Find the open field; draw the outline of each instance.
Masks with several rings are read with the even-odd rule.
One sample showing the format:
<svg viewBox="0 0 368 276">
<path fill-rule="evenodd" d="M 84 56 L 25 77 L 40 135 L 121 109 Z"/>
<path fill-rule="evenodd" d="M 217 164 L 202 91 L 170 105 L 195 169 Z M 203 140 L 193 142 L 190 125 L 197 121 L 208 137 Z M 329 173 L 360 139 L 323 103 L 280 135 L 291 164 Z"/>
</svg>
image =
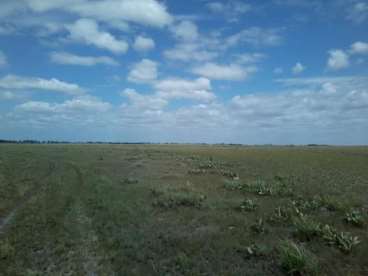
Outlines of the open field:
<svg viewBox="0 0 368 276">
<path fill-rule="evenodd" d="M 2 144 L 0 148 L 0 275 L 281 275 L 285 274 L 306 275 L 368 275 L 368 219 L 368 147 L 262 147 L 175 145 L 18 145 Z"/>
</svg>

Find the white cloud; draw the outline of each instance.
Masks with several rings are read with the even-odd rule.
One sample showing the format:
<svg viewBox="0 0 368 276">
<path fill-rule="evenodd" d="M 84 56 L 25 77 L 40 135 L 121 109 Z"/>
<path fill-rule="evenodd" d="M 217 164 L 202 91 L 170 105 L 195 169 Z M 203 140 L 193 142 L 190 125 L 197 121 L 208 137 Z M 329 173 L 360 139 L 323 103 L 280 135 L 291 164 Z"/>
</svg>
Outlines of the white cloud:
<svg viewBox="0 0 368 276">
<path fill-rule="evenodd" d="M 54 112 L 55 110 L 55 108 L 53 106 L 46 102 L 36 101 L 30 101 L 16 106 L 16 110 L 18 111 L 29 112 L 35 112 L 39 113 L 50 112 Z"/>
<path fill-rule="evenodd" d="M 66 101 L 62 103 L 51 103 L 39 101 L 32 101 L 26 102 L 15 107 L 17 111 L 36 113 L 68 113 L 73 112 L 71 113 L 90 112 L 105 112 L 111 109 L 111 104 L 100 100 L 94 97 L 88 96 L 77 97 Z"/>
<path fill-rule="evenodd" d="M 193 60 L 198 61 L 207 61 L 213 59 L 218 56 L 218 53 L 213 51 L 209 51 L 205 49 L 200 44 L 196 43 L 181 43 L 176 45 L 173 49 L 165 50 L 164 52 L 164 56 L 169 59 L 174 60 L 186 61 L 188 62 Z"/>
<path fill-rule="evenodd" d="M 238 122 L 249 122 L 258 126 L 273 127 L 281 127 L 287 125 L 295 131 L 300 126 L 304 128 L 316 126 L 328 126 L 333 127 L 345 122 L 352 122 L 364 117 L 367 111 L 363 110 L 368 107 L 368 91 L 364 87 L 367 83 L 367 79 L 345 78 L 305 79 L 290 79 L 286 82 L 292 82 L 297 86 L 292 90 L 274 94 L 257 94 L 242 96 L 237 96 L 232 99 L 232 110 L 237 117 Z M 240 118 L 246 118 L 246 120 L 240 120 Z"/>
<path fill-rule="evenodd" d="M 155 44 L 154 40 L 148 37 L 141 36 L 137 36 L 133 45 L 133 48 L 138 51 L 147 51 L 152 49 L 155 48 Z"/>
<path fill-rule="evenodd" d="M 170 28 L 171 31 L 177 39 L 183 40 L 186 41 L 194 41 L 198 39 L 199 37 L 198 29 L 195 23 L 191 22 L 193 21 L 183 20 L 185 21 L 182 21 L 178 24 Z"/>
<path fill-rule="evenodd" d="M 157 79 L 157 63 L 151 60 L 147 59 L 144 59 L 138 63 L 134 64 L 129 74 L 127 79 L 132 82 L 143 83 L 149 83 Z"/>
<path fill-rule="evenodd" d="M 119 40 L 109 33 L 99 30 L 98 24 L 94 20 L 88 19 L 78 19 L 74 24 L 66 26 L 70 33 L 69 39 L 89 45 L 93 45 L 99 48 L 108 50 L 116 54 L 124 53 L 129 49 L 128 43 L 123 40 Z"/>
<path fill-rule="evenodd" d="M 211 84 L 209 79 L 203 78 L 199 78 L 195 80 L 191 81 L 183 79 L 174 78 L 168 79 L 157 81 L 154 86 L 157 91 L 159 96 L 165 99 L 191 99 L 201 101 L 210 101 L 215 99 L 215 95 L 211 91 Z"/>
<path fill-rule="evenodd" d="M 10 100 L 17 99 L 18 97 L 14 92 L 10 91 L 1 91 L 0 89 L 0 100 Z"/>
<path fill-rule="evenodd" d="M 265 59 L 266 57 L 266 55 L 261 53 L 246 53 L 242 54 L 236 55 L 236 62 L 240 64 L 250 64 L 257 63 Z"/>
<path fill-rule="evenodd" d="M 4 53 L 0 50 L 0 67 L 7 65 L 8 61 L 7 63 L 7 58 Z"/>
<path fill-rule="evenodd" d="M 359 41 L 354 43 L 351 46 L 350 52 L 353 54 L 368 54 L 368 43 L 363 42 Z"/>
<path fill-rule="evenodd" d="M 252 5 L 239 1 L 231 0 L 233 1 L 221 2 L 212 2 L 207 4 L 207 8 L 213 13 L 225 15 L 225 17 L 228 21 L 232 22 L 236 22 L 238 19 L 238 17 L 248 12 L 252 9 Z"/>
<path fill-rule="evenodd" d="M 121 96 L 127 97 L 129 99 L 130 103 L 129 107 L 132 108 L 139 110 L 160 110 L 164 108 L 168 103 L 169 102 L 165 99 L 161 98 L 156 95 L 143 95 L 137 92 L 133 89 L 125 89 L 121 94 Z M 127 107 L 127 105 L 123 105 L 123 107 Z"/>
<path fill-rule="evenodd" d="M 353 3 L 353 6 L 348 8 L 348 12 L 347 19 L 348 19 L 356 23 L 363 23 L 368 17 L 368 3 L 366 2 L 361 1 Z"/>
<path fill-rule="evenodd" d="M 78 0 L 55 0 L 51 1 L 37 0 L 25 0 L 33 11 L 38 12 L 44 12 L 52 10 L 62 10 L 67 12 L 76 14 L 82 17 L 94 18 L 95 20 L 107 22 L 118 27 L 126 21 L 149 26 L 159 27 L 163 27 L 171 23 L 173 17 L 168 13 L 165 5 L 155 0 L 108 0 L 100 1 Z"/>
<path fill-rule="evenodd" d="M 235 46 L 244 43 L 257 47 L 264 46 L 276 46 L 281 44 L 282 38 L 280 34 L 280 30 L 276 29 L 268 29 L 257 27 L 252 27 L 243 30 L 235 34 L 228 37 L 224 42 L 227 47 Z"/>
<path fill-rule="evenodd" d="M 86 91 L 76 84 L 64 82 L 59 80 L 55 78 L 49 79 L 35 78 L 23 77 L 12 75 L 8 75 L 0 79 L 0 88 L 9 89 L 21 89 L 42 90 L 59 92 L 72 95 L 78 95 L 82 94 Z"/>
<path fill-rule="evenodd" d="M 238 81 L 246 79 L 252 73 L 256 71 L 256 67 L 252 66 L 247 67 L 243 67 L 237 64 L 222 65 L 214 63 L 207 63 L 193 68 L 192 72 L 199 75 L 206 77 L 210 79 L 221 80 L 231 80 Z"/>
<path fill-rule="evenodd" d="M 350 65 L 349 56 L 342 50 L 336 49 L 338 50 L 330 50 L 329 53 L 329 57 L 327 63 L 327 67 L 332 70 L 338 70 L 346 68 Z"/>
<path fill-rule="evenodd" d="M 293 66 L 292 71 L 292 73 L 295 74 L 299 74 L 303 72 L 306 68 L 306 67 L 299 62 L 298 62 Z"/>
<path fill-rule="evenodd" d="M 96 57 L 90 56 L 80 56 L 65 52 L 51 52 L 50 57 L 51 61 L 58 64 L 74 65 L 89 66 L 93 66 L 98 64 L 102 64 L 116 66 L 120 64 L 113 59 L 109 57 L 105 56 Z"/>
</svg>

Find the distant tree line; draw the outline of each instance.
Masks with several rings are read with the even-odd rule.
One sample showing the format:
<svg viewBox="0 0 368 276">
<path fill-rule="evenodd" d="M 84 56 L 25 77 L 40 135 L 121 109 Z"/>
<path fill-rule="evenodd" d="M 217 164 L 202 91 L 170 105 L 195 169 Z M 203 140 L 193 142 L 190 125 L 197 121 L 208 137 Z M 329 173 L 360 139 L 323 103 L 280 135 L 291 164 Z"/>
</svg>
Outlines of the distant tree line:
<svg viewBox="0 0 368 276">
<path fill-rule="evenodd" d="M 75 142 L 67 141 L 45 140 L 34 140 L 30 139 L 22 140 L 16 140 L 0 139 L 0 145 L 5 143 L 10 144 L 110 144 L 114 145 L 123 144 L 139 145 L 148 144 L 161 144 L 170 145 L 187 144 L 208 145 L 231 146 L 258 146 L 262 147 L 263 146 L 279 146 L 277 145 L 270 144 L 256 145 L 251 145 L 231 143 L 218 143 L 214 144 L 202 143 L 180 143 L 170 142 L 162 143 L 140 142 L 113 142 L 91 141 L 81 142 L 83 141 Z M 311 147 L 325 147 L 330 145 L 320 144 L 308 144 L 304 146 Z M 289 145 L 283 145 L 286 147 L 292 147 L 296 146 L 291 144 Z"/>
<path fill-rule="evenodd" d="M 105 142 L 97 141 L 77 142 L 64 141 L 48 140 L 32 140 L 28 139 L 24 140 L 14 140 L 0 139 L 0 144 L 8 143 L 13 144 L 152 144 L 148 142 L 133 142 L 135 143 L 129 142 Z"/>
</svg>

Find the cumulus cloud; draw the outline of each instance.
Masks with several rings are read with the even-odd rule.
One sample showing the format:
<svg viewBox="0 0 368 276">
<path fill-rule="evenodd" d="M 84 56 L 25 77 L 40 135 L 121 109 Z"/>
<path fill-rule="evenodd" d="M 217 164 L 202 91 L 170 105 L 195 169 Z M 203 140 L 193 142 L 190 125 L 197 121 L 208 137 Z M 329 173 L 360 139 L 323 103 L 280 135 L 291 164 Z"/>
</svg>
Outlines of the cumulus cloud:
<svg viewBox="0 0 368 276">
<path fill-rule="evenodd" d="M 303 72 L 306 68 L 306 67 L 299 62 L 298 62 L 293 66 L 292 71 L 292 73 L 295 74 L 299 74 Z"/>
<path fill-rule="evenodd" d="M 367 111 L 368 103 L 368 92 L 365 88 L 361 88 L 363 83 L 367 84 L 367 79 L 353 79 L 352 83 L 350 79 L 329 78 L 323 79 L 294 79 L 295 88 L 276 94 L 250 94 L 243 96 L 236 96 L 231 100 L 230 109 L 235 123 L 251 127 L 270 129 L 284 128 L 291 128 L 294 133 L 307 129 L 310 133 L 318 129 L 334 129 L 338 130 L 342 125 L 349 126 L 353 124 L 361 125 L 364 121 L 364 117 L 368 115 Z M 313 82 L 313 86 L 308 85 Z"/>
<path fill-rule="evenodd" d="M 258 47 L 265 46 L 276 46 L 282 44 L 282 37 L 279 29 L 269 29 L 257 27 L 250 27 L 239 32 L 226 38 L 225 43 L 227 47 L 235 46 L 243 43 L 248 44 L 252 46 Z"/>
<path fill-rule="evenodd" d="M 13 75 L 8 75 L 0 79 L 0 88 L 9 89 L 16 89 L 16 90 L 20 89 L 27 90 L 25 89 L 52 91 L 59 92 L 71 95 L 79 95 L 85 93 L 85 90 L 76 84 L 64 82 L 59 80 L 55 78 L 49 79 L 36 78 L 28 77 L 24 77 Z"/>
<path fill-rule="evenodd" d="M 175 25 L 170 28 L 171 31 L 177 39 L 183 40 L 186 41 L 192 41 L 197 40 L 199 36 L 198 29 L 195 23 L 191 22 L 193 21 L 184 20 L 179 23 L 180 24 Z"/>
<path fill-rule="evenodd" d="M 199 61 L 207 61 L 215 58 L 218 56 L 218 52 L 210 51 L 206 49 L 201 45 L 197 43 L 183 43 L 181 44 L 177 44 L 173 49 L 169 49 L 164 51 L 164 56 L 169 59 L 174 60 L 186 61 L 188 62 L 192 60 Z"/>
<path fill-rule="evenodd" d="M 155 44 L 154 40 L 148 37 L 141 36 L 137 36 L 133 45 L 133 48 L 137 51 L 147 51 L 155 48 Z"/>
<path fill-rule="evenodd" d="M 349 56 L 345 51 L 338 49 L 334 50 L 331 50 L 327 53 L 329 53 L 329 57 L 327 63 L 328 70 L 329 69 L 334 70 L 338 70 L 343 69 L 349 67 L 350 63 L 349 58 Z"/>
<path fill-rule="evenodd" d="M 199 75 L 206 77 L 210 79 L 221 80 L 229 80 L 238 81 L 246 79 L 250 74 L 256 71 L 256 67 L 252 66 L 248 67 L 243 67 L 237 64 L 231 64 L 225 65 L 213 63 L 207 63 L 193 68 L 192 72 Z"/>
<path fill-rule="evenodd" d="M 73 112 L 71 113 L 86 112 L 106 112 L 111 108 L 111 104 L 107 102 L 102 101 L 97 98 L 90 96 L 80 96 L 66 101 L 62 103 L 51 103 L 40 101 L 29 101 L 22 104 L 16 106 L 16 110 L 19 111 L 35 113 L 68 113 Z"/>
<path fill-rule="evenodd" d="M 84 43 L 88 45 L 92 45 L 99 48 L 103 49 L 108 50 L 116 54 L 124 53 L 129 49 L 128 43 L 123 40 L 118 40 L 111 34 L 107 32 L 100 30 L 98 24 L 94 20 L 88 19 L 79 19 L 73 24 L 66 26 L 70 33 L 69 38 L 74 41 Z"/>
<path fill-rule="evenodd" d="M 143 59 L 143 60 L 139 62 L 134 64 L 130 72 L 127 79 L 132 82 L 143 83 L 149 83 L 157 79 L 157 63 L 151 60 L 147 59 Z"/>
<path fill-rule="evenodd" d="M 368 4 L 367 2 L 359 1 L 354 3 L 353 3 L 352 7 L 350 7 L 348 8 L 348 12 L 347 19 L 356 23 L 363 23 L 368 17 Z"/>
<path fill-rule="evenodd" d="M 165 99 L 189 99 L 201 101 L 210 101 L 215 99 L 215 95 L 211 91 L 211 83 L 209 79 L 203 78 L 199 78 L 192 81 L 183 79 L 175 78 L 169 78 L 171 79 L 166 79 L 156 82 L 154 86 L 157 91 L 159 96 Z"/>
<path fill-rule="evenodd" d="M 4 53 L 0 50 L 0 67 L 7 65 L 7 58 Z"/>
<path fill-rule="evenodd" d="M 352 44 L 350 50 L 351 54 L 368 54 L 368 43 L 359 41 Z"/>
<path fill-rule="evenodd" d="M 158 95 L 144 95 L 140 93 L 139 93 L 133 89 L 125 89 L 121 94 L 121 96 L 123 96 L 129 99 L 130 105 L 123 105 L 124 108 L 128 107 L 131 108 L 141 110 L 141 111 L 146 110 L 160 110 L 164 108 L 168 103 L 169 102 L 165 99 L 158 97 Z"/>
<path fill-rule="evenodd" d="M 126 21 L 149 26 L 159 27 L 163 27 L 171 23 L 172 17 L 168 12 L 165 5 L 155 0 L 108 0 L 100 1 L 78 0 L 55 0 L 51 1 L 35 0 L 24 0 L 32 10 L 36 12 L 45 12 L 53 10 L 60 10 L 78 15 L 82 17 L 88 17 L 99 21 L 103 21 L 118 26 Z"/>
<path fill-rule="evenodd" d="M 51 52 L 50 57 L 51 61 L 58 64 L 71 65 L 92 66 L 100 64 L 115 66 L 119 65 L 119 63 L 110 57 L 104 56 L 97 57 L 91 56 L 80 56 L 65 52 Z"/>
</svg>

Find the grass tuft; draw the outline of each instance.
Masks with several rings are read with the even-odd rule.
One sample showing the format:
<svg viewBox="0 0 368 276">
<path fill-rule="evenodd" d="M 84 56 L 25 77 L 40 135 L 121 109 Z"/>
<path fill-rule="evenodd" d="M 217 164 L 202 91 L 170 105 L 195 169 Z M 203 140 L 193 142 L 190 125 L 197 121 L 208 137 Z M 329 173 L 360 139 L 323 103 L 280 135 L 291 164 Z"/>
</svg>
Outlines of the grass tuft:
<svg viewBox="0 0 368 276">
<path fill-rule="evenodd" d="M 304 247 L 302 245 L 298 245 L 292 241 L 286 240 L 281 243 L 279 251 L 280 251 L 281 267 L 290 275 L 319 275 L 319 265 L 316 257 Z"/>
</svg>

